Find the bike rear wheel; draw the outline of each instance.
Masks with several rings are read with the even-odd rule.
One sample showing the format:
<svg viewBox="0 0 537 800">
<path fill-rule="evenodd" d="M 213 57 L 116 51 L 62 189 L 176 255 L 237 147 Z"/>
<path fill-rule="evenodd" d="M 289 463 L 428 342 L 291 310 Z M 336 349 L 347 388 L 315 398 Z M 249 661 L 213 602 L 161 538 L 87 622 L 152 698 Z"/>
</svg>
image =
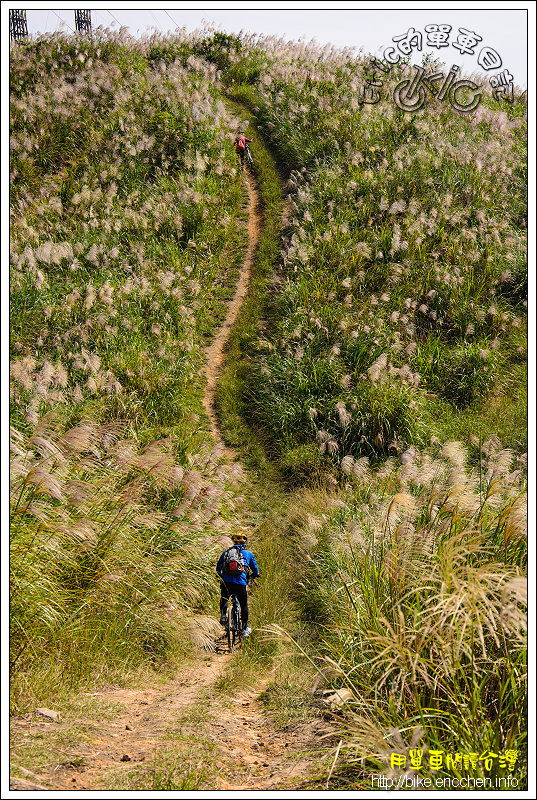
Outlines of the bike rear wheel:
<svg viewBox="0 0 537 800">
<path fill-rule="evenodd" d="M 235 641 L 235 633 L 233 629 L 233 607 L 231 602 L 227 610 L 226 626 L 226 632 L 228 644 L 229 651 L 232 652 L 234 647 Z"/>
<path fill-rule="evenodd" d="M 226 632 L 229 651 L 233 652 L 235 646 L 242 638 L 242 632 L 240 612 L 239 606 L 233 602 L 234 597 L 228 607 L 226 623 Z"/>
<path fill-rule="evenodd" d="M 236 605 L 233 609 L 233 624 L 235 637 L 236 641 L 240 641 L 242 637 L 242 630 L 240 612 L 239 608 Z"/>
</svg>

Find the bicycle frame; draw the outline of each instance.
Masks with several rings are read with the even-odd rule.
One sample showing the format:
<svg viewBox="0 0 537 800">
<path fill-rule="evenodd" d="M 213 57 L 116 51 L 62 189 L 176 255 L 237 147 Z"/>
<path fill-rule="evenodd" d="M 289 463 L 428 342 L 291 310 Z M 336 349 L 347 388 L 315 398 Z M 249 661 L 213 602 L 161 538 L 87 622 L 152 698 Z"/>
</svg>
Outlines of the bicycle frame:
<svg viewBox="0 0 537 800">
<path fill-rule="evenodd" d="M 248 143 L 246 143 L 245 148 L 245 160 L 249 167 L 252 168 L 253 166 L 253 159 L 249 148 Z"/>
</svg>

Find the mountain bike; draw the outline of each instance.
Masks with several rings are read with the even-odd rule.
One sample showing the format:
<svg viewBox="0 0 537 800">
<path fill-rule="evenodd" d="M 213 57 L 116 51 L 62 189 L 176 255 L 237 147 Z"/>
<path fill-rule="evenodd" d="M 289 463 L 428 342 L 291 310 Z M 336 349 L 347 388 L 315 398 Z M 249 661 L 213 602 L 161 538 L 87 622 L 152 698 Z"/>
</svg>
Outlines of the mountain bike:
<svg viewBox="0 0 537 800">
<path fill-rule="evenodd" d="M 249 148 L 248 143 L 246 143 L 245 148 L 245 162 L 249 169 L 252 171 L 254 162 Z"/>
<path fill-rule="evenodd" d="M 236 644 L 242 642 L 242 624 L 239 601 L 236 595 L 232 594 L 230 598 L 230 602 L 228 607 L 226 621 L 226 633 L 229 650 L 232 653 Z"/>
</svg>

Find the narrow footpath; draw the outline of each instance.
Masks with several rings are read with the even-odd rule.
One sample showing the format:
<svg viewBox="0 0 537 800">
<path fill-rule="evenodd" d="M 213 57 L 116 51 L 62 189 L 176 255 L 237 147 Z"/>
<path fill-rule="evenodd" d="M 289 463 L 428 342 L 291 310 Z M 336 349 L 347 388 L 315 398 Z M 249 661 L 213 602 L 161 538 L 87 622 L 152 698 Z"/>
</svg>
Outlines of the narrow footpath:
<svg viewBox="0 0 537 800">
<path fill-rule="evenodd" d="M 260 235 L 262 223 L 261 208 L 259 193 L 254 180 L 250 174 L 246 172 L 246 177 L 248 192 L 248 220 L 247 225 L 248 241 L 245 256 L 240 270 L 235 293 L 233 298 L 229 304 L 225 319 L 206 352 L 207 361 L 206 366 L 206 386 L 203 401 L 204 409 L 209 420 L 211 433 L 216 443 L 221 447 L 224 457 L 233 458 L 235 454 L 233 450 L 225 445 L 222 439 L 215 410 L 215 397 L 218 380 L 221 372 L 225 356 L 225 348 L 232 329 L 237 319 L 247 294 L 251 276 L 256 250 Z"/>
</svg>

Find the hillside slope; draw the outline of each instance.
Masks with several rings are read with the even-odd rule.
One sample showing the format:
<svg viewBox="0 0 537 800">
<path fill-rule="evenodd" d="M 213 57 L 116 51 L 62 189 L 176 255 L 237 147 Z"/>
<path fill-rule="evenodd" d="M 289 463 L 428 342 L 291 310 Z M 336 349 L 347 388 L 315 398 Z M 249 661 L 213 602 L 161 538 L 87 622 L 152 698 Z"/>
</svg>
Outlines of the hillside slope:
<svg viewBox="0 0 537 800">
<path fill-rule="evenodd" d="M 522 100 L 499 106 L 489 97 L 468 115 L 435 101 L 412 116 L 393 107 L 389 92 L 406 73 L 404 65 L 391 73 L 387 96 L 376 106 L 358 102 L 369 65 L 343 52 L 258 38 L 217 34 L 136 40 L 106 32 L 92 38 L 50 37 L 13 46 L 11 113 L 11 642 L 13 711 L 20 716 L 60 699 L 68 710 L 74 695 L 123 682 L 143 688 L 217 640 L 214 563 L 232 527 L 253 531 L 264 578 L 254 603 L 258 631 L 213 689 L 249 679 L 275 726 L 307 721 L 310 745 L 319 746 L 317 719 L 330 713 L 337 746 L 318 771 L 326 788 L 365 789 L 380 771 L 393 776 L 421 752 L 424 777 L 460 774 L 500 779 L 515 773 L 522 787 L 526 773 L 526 400 L 527 362 L 526 109 Z M 199 766 L 177 764 L 181 748 L 165 755 L 164 735 L 155 743 L 166 764 L 142 772 L 143 788 L 214 788 L 220 766 L 199 783 Z M 231 146 L 239 116 L 254 134 L 262 220 L 247 231 L 246 185 Z M 233 331 L 224 321 L 245 257 L 252 277 Z M 188 715 L 217 713 L 221 699 L 210 695 Z M 440 771 L 427 760 L 436 751 L 447 755 Z M 286 190 L 284 223 L 275 163 Z M 267 763 L 260 788 L 275 786 Z"/>
<path fill-rule="evenodd" d="M 284 482 L 296 494 L 286 529 L 296 552 L 296 601 L 316 636 L 320 686 L 334 691 L 342 738 L 331 779 L 340 788 L 370 788 L 371 769 L 393 778 L 463 776 L 505 782 L 515 774 L 520 788 L 526 781 L 527 435 L 527 171 L 526 106 L 523 98 L 499 104 L 486 94 L 476 110 L 465 114 L 434 98 L 419 113 L 407 114 L 392 104 L 394 87 L 413 70 L 403 64 L 390 72 L 378 104 L 360 102 L 362 84 L 372 75 L 369 62 L 335 50 L 272 42 L 262 76 L 249 86 L 232 87 L 235 96 L 248 104 L 289 176 L 292 210 L 263 326 L 243 344 L 243 367 L 237 387 L 244 415 L 267 446 Z M 248 45 L 254 62 L 265 45 L 261 39 Z"/>
</svg>

